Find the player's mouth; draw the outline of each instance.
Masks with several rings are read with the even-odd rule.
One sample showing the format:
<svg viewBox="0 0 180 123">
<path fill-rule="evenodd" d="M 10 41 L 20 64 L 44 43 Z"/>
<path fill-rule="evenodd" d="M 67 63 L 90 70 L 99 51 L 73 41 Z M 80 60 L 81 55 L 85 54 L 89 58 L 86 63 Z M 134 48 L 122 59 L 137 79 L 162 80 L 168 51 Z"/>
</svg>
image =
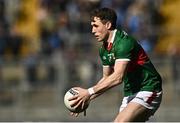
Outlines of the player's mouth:
<svg viewBox="0 0 180 123">
<path fill-rule="evenodd" d="M 100 37 L 97 35 L 94 36 L 98 39 Z"/>
</svg>

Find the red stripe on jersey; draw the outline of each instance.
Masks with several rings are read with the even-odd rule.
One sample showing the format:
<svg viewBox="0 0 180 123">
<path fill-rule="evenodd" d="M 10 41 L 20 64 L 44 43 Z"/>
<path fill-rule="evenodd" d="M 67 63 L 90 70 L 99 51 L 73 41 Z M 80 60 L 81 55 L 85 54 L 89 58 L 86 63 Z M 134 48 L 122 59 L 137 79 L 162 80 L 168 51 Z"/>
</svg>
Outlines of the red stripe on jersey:
<svg viewBox="0 0 180 123">
<path fill-rule="evenodd" d="M 103 45 L 106 50 L 110 51 L 112 49 L 113 43 L 109 42 L 103 42 Z"/>
<path fill-rule="evenodd" d="M 137 58 L 137 59 L 131 61 L 129 65 L 128 70 L 130 72 L 134 71 L 138 66 L 139 65 L 143 65 L 146 61 L 150 60 L 149 59 L 147 55 L 143 49 L 141 48 L 137 55 L 138 55 Z"/>
<path fill-rule="evenodd" d="M 148 99 L 146 102 L 149 104 L 151 104 L 153 100 L 154 100 L 157 95 L 156 91 L 155 93 L 154 91 L 153 93 Z"/>
<path fill-rule="evenodd" d="M 142 65 L 149 59 L 144 50 L 142 49 L 141 49 L 138 54 L 137 64 Z"/>
<path fill-rule="evenodd" d="M 112 48 L 113 43 L 108 43 L 107 49 L 109 52 Z"/>
</svg>

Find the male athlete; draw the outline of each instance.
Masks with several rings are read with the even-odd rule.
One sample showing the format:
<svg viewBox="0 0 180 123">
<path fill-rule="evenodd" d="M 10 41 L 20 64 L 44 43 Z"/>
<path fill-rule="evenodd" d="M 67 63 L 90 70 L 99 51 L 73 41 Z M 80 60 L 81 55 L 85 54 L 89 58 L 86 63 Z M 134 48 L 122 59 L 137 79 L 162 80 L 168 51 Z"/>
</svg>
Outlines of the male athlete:
<svg viewBox="0 0 180 123">
<path fill-rule="evenodd" d="M 69 99 L 70 100 L 74 100 L 73 107 L 77 107 L 82 104 L 82 106 L 87 103 L 88 103 L 95 98 L 107 90 L 124 82 L 124 97 L 118 113 L 114 121 L 115 122 L 145 121 L 149 120 L 149 117 L 153 115 L 160 105 L 162 96 L 162 83 L 161 78 L 159 74 L 156 70 L 148 57 L 142 48 L 135 39 L 130 36 L 125 32 L 121 30 L 116 29 L 116 21 L 117 17 L 115 12 L 111 9 L 107 8 L 100 8 L 102 9 L 97 9 L 92 12 L 91 16 L 91 20 L 92 32 L 97 39 L 98 42 L 102 42 L 102 45 L 99 50 L 100 57 L 102 61 L 103 69 L 103 75 L 101 79 L 92 88 L 86 89 L 79 87 L 74 87 L 74 89 L 78 90 L 79 94 Z M 77 116 L 79 114 L 71 112 L 71 115 Z"/>
</svg>

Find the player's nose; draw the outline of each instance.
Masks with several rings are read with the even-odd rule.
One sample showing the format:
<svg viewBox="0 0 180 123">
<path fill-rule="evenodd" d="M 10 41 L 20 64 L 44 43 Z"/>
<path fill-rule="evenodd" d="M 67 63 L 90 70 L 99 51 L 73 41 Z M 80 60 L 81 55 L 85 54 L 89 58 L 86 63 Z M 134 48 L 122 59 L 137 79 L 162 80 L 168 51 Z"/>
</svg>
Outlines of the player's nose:
<svg viewBox="0 0 180 123">
<path fill-rule="evenodd" d="M 94 28 L 92 28 L 92 31 L 91 31 L 93 35 L 95 35 L 95 31 L 96 32 Z"/>
</svg>

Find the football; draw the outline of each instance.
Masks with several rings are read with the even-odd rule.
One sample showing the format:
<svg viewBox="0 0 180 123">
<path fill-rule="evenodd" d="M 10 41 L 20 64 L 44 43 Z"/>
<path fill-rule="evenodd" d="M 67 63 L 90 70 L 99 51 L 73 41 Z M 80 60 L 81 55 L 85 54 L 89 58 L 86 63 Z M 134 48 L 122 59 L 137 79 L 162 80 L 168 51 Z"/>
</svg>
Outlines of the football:
<svg viewBox="0 0 180 123">
<path fill-rule="evenodd" d="M 66 92 L 64 96 L 64 103 L 68 110 L 75 113 L 79 113 L 85 111 L 87 109 L 88 105 L 89 104 L 85 104 L 84 108 L 82 110 L 81 106 L 83 105 L 78 106 L 80 107 L 75 108 L 70 106 L 73 102 L 73 100 L 71 101 L 67 100 L 70 98 L 78 94 L 78 91 L 72 88 Z"/>
</svg>

